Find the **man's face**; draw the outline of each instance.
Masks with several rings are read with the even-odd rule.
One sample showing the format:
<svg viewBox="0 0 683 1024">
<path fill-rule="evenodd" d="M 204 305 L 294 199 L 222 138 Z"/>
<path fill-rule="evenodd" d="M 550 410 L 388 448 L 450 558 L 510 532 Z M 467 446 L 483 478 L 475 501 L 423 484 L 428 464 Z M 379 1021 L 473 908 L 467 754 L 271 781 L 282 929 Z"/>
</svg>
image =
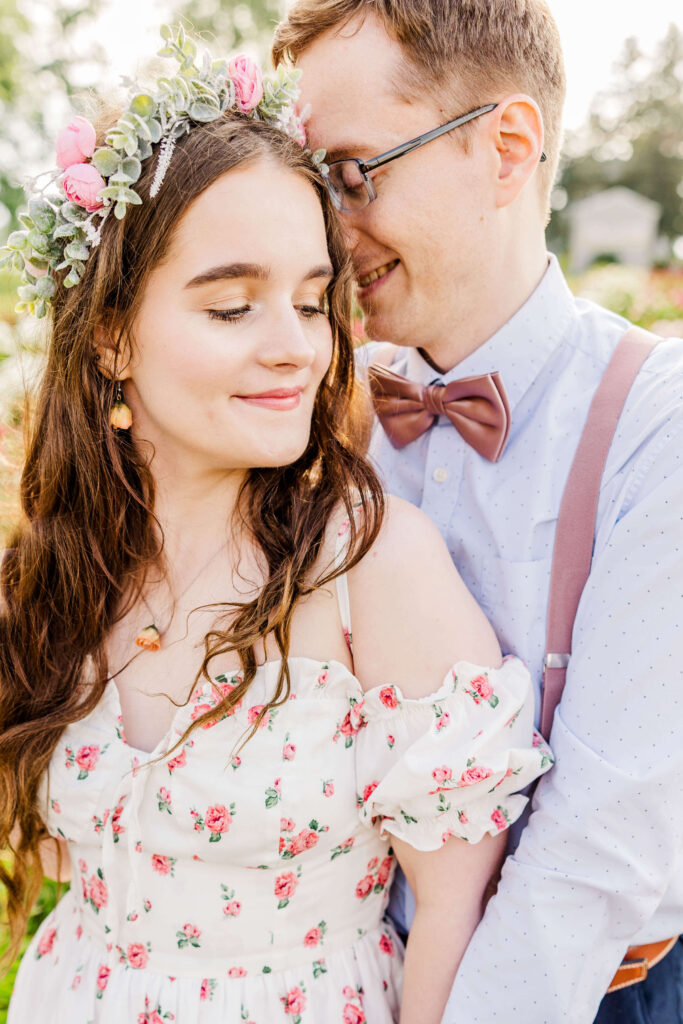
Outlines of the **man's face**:
<svg viewBox="0 0 683 1024">
<path fill-rule="evenodd" d="M 378 197 L 363 210 L 341 215 L 356 272 L 359 300 L 366 317 L 366 331 L 371 338 L 425 348 L 438 363 L 440 354 L 486 294 L 486 253 L 494 243 L 495 207 L 486 147 L 477 145 L 480 121 L 476 121 L 469 155 L 449 133 L 371 173 Z M 303 70 L 301 103 L 312 105 L 307 127 L 310 146 L 326 148 L 328 162 L 347 157 L 368 160 L 463 113 L 450 109 L 446 96 L 442 108 L 431 97 L 416 95 L 410 104 L 398 96 L 392 83 L 400 79 L 402 56 L 399 44 L 393 41 L 373 17 L 367 17 L 359 29 L 357 23 L 319 37 L 301 56 L 297 64 Z M 477 98 L 482 105 L 493 100 L 488 95 Z"/>
</svg>

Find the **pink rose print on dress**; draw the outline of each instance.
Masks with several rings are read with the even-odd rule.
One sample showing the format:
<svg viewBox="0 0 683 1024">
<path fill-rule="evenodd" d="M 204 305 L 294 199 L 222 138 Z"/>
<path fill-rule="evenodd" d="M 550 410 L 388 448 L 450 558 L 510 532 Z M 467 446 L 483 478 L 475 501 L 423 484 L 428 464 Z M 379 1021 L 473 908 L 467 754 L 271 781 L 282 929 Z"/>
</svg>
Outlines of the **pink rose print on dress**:
<svg viewBox="0 0 683 1024">
<path fill-rule="evenodd" d="M 212 978 L 206 978 L 201 981 L 200 996 L 200 1001 L 209 1001 L 213 1000 L 214 995 L 217 984 L 216 979 Z"/>
<path fill-rule="evenodd" d="M 254 725 L 258 719 L 258 728 L 261 729 L 267 728 L 271 732 L 273 722 L 277 716 L 278 712 L 278 708 L 268 708 L 266 711 L 266 705 L 261 704 L 250 707 L 247 713 L 247 718 L 250 725 Z M 263 717 L 259 718 L 262 712 L 264 712 Z"/>
<path fill-rule="evenodd" d="M 398 707 L 399 703 L 394 685 L 390 685 L 380 689 L 379 694 L 379 699 L 385 708 L 394 709 Z"/>
<path fill-rule="evenodd" d="M 307 1000 L 305 994 L 305 988 L 297 986 L 291 989 L 286 996 L 281 997 L 285 1013 L 292 1016 L 292 1024 L 301 1024 L 302 1019 L 302 1015 L 306 1007 Z"/>
<path fill-rule="evenodd" d="M 282 756 L 283 760 L 293 760 L 295 756 L 296 752 L 296 746 L 291 743 L 286 743 L 283 747 Z"/>
<path fill-rule="evenodd" d="M 432 706 L 435 716 L 435 728 L 438 733 L 449 727 L 451 721 L 451 717 L 449 712 L 443 710 L 440 704 L 434 704 Z"/>
<path fill-rule="evenodd" d="M 170 775 L 172 775 L 175 770 L 186 765 L 186 752 L 184 748 L 179 754 L 168 761 L 167 766 Z"/>
<path fill-rule="evenodd" d="M 137 1024 L 164 1024 L 164 1022 L 175 1021 L 175 1015 L 169 1011 L 164 1012 L 162 1008 L 161 1004 L 157 1004 L 156 1009 L 150 1009 L 150 1002 L 149 997 L 145 996 L 145 1010 L 138 1015 Z"/>
<path fill-rule="evenodd" d="M 98 833 L 102 832 L 108 820 L 110 811 L 106 808 L 101 819 L 98 815 L 93 815 L 92 820 L 94 832 Z"/>
<path fill-rule="evenodd" d="M 326 923 L 323 919 L 317 926 L 310 929 L 304 937 L 303 944 L 307 947 L 313 947 L 317 946 L 323 942 L 327 927 Z"/>
<path fill-rule="evenodd" d="M 200 948 L 200 943 L 201 931 L 194 924 L 186 923 L 181 930 L 176 931 L 177 945 L 180 950 L 190 945 L 195 948 Z"/>
<path fill-rule="evenodd" d="M 120 946 L 116 947 L 119 954 L 119 958 L 121 963 L 133 969 L 144 969 L 147 965 L 151 948 L 150 944 L 134 943 L 130 943 L 125 950 Z"/>
<path fill-rule="evenodd" d="M 470 681 L 470 689 L 465 688 L 465 693 L 472 697 L 474 703 L 478 705 L 486 701 L 493 709 L 499 704 L 499 698 L 495 695 L 493 687 L 486 674 L 481 674 Z"/>
<path fill-rule="evenodd" d="M 93 910 L 98 914 L 101 909 L 107 905 L 108 899 L 108 893 L 106 884 L 105 884 L 102 870 L 98 867 L 96 875 L 92 875 L 89 882 L 88 891 L 88 900 Z"/>
<path fill-rule="evenodd" d="M 329 798 L 333 796 L 335 791 L 334 784 L 333 780 L 323 780 L 322 785 L 322 792 L 324 797 Z"/>
<path fill-rule="evenodd" d="M 173 858 L 168 856 L 158 854 L 154 854 L 151 858 L 152 867 L 155 872 L 161 875 L 169 875 L 174 878 L 174 871 L 177 858 Z"/>
<path fill-rule="evenodd" d="M 231 802 L 229 809 L 222 805 L 213 805 L 209 807 L 203 817 L 193 807 L 190 812 L 194 820 L 194 830 L 200 832 L 206 828 L 210 833 L 209 842 L 218 842 L 229 830 L 235 815 L 235 804 Z"/>
<path fill-rule="evenodd" d="M 107 744 L 101 749 L 96 745 L 87 745 L 80 747 L 75 754 L 69 746 L 65 747 L 65 763 L 66 767 L 73 767 L 75 764 L 79 769 L 77 777 L 79 781 L 86 779 L 95 768 L 98 762 L 101 753 L 105 751 L 109 744 Z"/>
<path fill-rule="evenodd" d="M 246 977 L 248 973 L 246 969 L 242 967 L 231 967 L 227 973 L 229 978 L 241 978 Z"/>
<path fill-rule="evenodd" d="M 160 787 L 157 793 L 158 808 L 160 812 L 166 811 L 167 813 L 172 814 L 171 801 L 171 792 L 165 787 Z"/>
<path fill-rule="evenodd" d="M 66 127 L 59 132 L 55 142 L 57 165 L 60 169 L 65 170 L 71 165 L 82 163 L 93 155 L 96 144 L 96 135 L 94 127 L 87 119 L 79 116 L 73 116 Z"/>
<path fill-rule="evenodd" d="M 278 901 L 277 909 L 284 909 L 289 903 L 296 891 L 301 871 L 299 866 L 296 874 L 293 872 L 286 872 L 276 877 L 274 885 L 274 893 Z"/>
<path fill-rule="evenodd" d="M 99 966 L 96 984 L 97 989 L 96 996 L 98 999 L 102 999 L 103 994 L 106 989 L 110 974 L 110 969 L 107 965 L 103 964 Z"/>
<path fill-rule="evenodd" d="M 361 729 L 367 724 L 364 715 L 364 699 L 359 700 L 355 698 L 350 698 L 350 709 L 340 724 L 338 724 L 336 731 L 333 737 L 333 741 L 336 742 L 343 736 L 345 748 L 350 748 L 353 744 L 354 738 Z"/>
<path fill-rule="evenodd" d="M 382 934 L 379 941 L 379 947 L 382 952 L 392 957 L 394 953 L 394 946 L 392 941 L 390 937 L 386 934 Z"/>
<path fill-rule="evenodd" d="M 222 911 L 226 917 L 237 917 L 241 912 L 241 903 L 235 899 L 235 890 L 224 884 L 221 884 L 221 899 L 227 902 Z"/>
<path fill-rule="evenodd" d="M 274 779 L 273 785 L 267 788 L 265 792 L 265 807 L 269 809 L 277 805 L 281 799 L 281 778 Z"/>
<path fill-rule="evenodd" d="M 368 802 L 373 793 L 379 785 L 379 781 L 375 780 L 364 787 L 362 798 L 362 801 L 364 804 Z"/>
<path fill-rule="evenodd" d="M 125 828 L 120 825 L 120 820 L 123 810 L 123 803 L 124 797 L 122 797 L 112 813 L 111 822 L 111 827 L 113 835 L 113 841 L 118 844 L 121 834 L 125 833 Z"/>
<path fill-rule="evenodd" d="M 279 843 L 279 856 L 284 859 L 290 859 L 316 846 L 319 841 L 319 835 L 329 831 L 329 826 L 321 826 L 315 818 L 310 821 L 308 827 L 301 830 L 298 834 L 293 836 L 290 834 L 296 826 L 292 819 L 281 818 L 281 833 Z"/>
<path fill-rule="evenodd" d="M 323 664 L 321 672 L 317 678 L 316 685 L 321 688 L 325 686 L 328 680 L 329 669 L 329 665 Z"/>
<path fill-rule="evenodd" d="M 342 1016 L 343 1024 L 365 1024 L 366 1018 L 362 1005 L 362 991 L 356 991 L 350 986 L 344 986 L 342 993 L 347 1002 L 344 1007 Z"/>
<path fill-rule="evenodd" d="M 332 849 L 330 860 L 334 860 L 338 856 L 349 853 L 354 844 L 354 837 L 350 837 Z"/>
<path fill-rule="evenodd" d="M 508 813 L 500 804 L 491 815 L 491 820 L 499 831 L 506 829 L 510 823 Z"/>
<path fill-rule="evenodd" d="M 481 781 L 488 779 L 492 774 L 492 770 L 486 767 L 472 765 L 463 772 L 458 782 L 458 787 L 473 785 Z"/>
<path fill-rule="evenodd" d="M 50 928 L 43 933 L 36 949 L 35 958 L 39 959 L 48 954 L 52 951 L 57 935 L 57 928 Z"/>
<path fill-rule="evenodd" d="M 235 99 L 238 109 L 247 114 L 257 107 L 263 96 L 263 88 L 261 71 L 258 65 L 246 55 L 238 55 L 229 61 L 227 71 L 227 78 L 233 82 L 235 89 Z"/>
<path fill-rule="evenodd" d="M 377 872 L 377 884 L 382 887 L 385 887 L 388 881 L 394 861 L 393 856 L 387 856 L 382 861 Z"/>
<path fill-rule="evenodd" d="M 374 878 L 372 875 L 368 874 L 357 883 L 355 890 L 355 896 L 363 902 L 372 891 L 374 886 Z"/>
</svg>

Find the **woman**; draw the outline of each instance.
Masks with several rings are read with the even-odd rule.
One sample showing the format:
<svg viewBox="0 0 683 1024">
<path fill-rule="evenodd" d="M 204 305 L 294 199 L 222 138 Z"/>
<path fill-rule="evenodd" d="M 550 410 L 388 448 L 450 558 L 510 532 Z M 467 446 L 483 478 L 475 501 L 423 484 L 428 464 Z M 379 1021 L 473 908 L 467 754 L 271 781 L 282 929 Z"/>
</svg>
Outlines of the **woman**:
<svg viewBox="0 0 683 1024">
<path fill-rule="evenodd" d="M 137 98 L 107 138 L 122 144 L 146 117 L 152 140 L 140 140 L 140 172 L 96 153 L 80 120 L 72 129 L 83 160 L 65 171 L 66 190 L 90 215 L 83 250 L 45 251 L 56 289 L 31 282 L 24 301 L 55 306 L 47 365 L 22 484 L 25 516 L 2 563 L 1 842 L 13 831 L 15 858 L 6 882 L 15 949 L 42 875 L 40 859 L 55 844 L 71 889 L 41 927 L 21 962 L 9 1022 L 272 1022 L 438 1022 L 459 960 L 481 913 L 484 890 L 502 857 L 505 828 L 526 800 L 512 795 L 551 764 L 547 750 L 534 744 L 529 678 L 519 661 L 502 658 L 491 628 L 457 576 L 436 529 L 413 507 L 384 499 L 350 427 L 353 374 L 346 258 L 327 192 L 308 155 L 270 120 L 298 132 L 287 106 L 271 117 L 278 96 L 243 59 L 219 86 L 213 68 L 214 118 L 207 117 L 205 94 Z M 403 947 L 384 915 L 396 856 L 416 893 L 417 912 L 406 955 L 401 998 Z M 201 73 L 182 35 L 165 49 L 177 52 L 188 89 Z M 111 166 L 105 188 L 78 193 L 94 176 Z M 71 204 L 57 215 L 56 224 L 77 220 Z"/>
</svg>

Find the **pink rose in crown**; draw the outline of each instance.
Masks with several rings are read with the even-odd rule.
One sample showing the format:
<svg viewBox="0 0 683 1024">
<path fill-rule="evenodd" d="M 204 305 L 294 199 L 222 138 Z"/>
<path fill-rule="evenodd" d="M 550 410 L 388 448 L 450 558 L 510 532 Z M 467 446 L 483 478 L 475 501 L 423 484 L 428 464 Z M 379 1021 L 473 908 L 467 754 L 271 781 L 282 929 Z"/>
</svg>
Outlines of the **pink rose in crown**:
<svg viewBox="0 0 683 1024">
<path fill-rule="evenodd" d="M 247 113 L 253 110 L 263 98 L 263 87 L 261 70 L 258 65 L 246 55 L 238 55 L 228 62 L 227 77 L 233 82 L 235 89 L 236 103 L 240 111 Z"/>
<path fill-rule="evenodd" d="M 491 769 L 481 766 L 472 766 L 463 772 L 458 782 L 458 786 L 467 786 L 475 784 L 488 778 L 492 775 Z"/>
<path fill-rule="evenodd" d="M 64 191 L 70 201 L 85 208 L 89 213 L 103 207 L 103 200 L 98 197 L 98 193 L 104 188 L 106 184 L 103 178 L 92 164 L 73 164 L 66 168 L 63 180 Z"/>
<path fill-rule="evenodd" d="M 96 135 L 94 127 L 87 119 L 75 115 L 57 137 L 55 145 L 57 157 L 57 165 L 63 170 L 67 169 L 70 165 L 82 163 L 90 157 L 94 152 L 96 144 Z"/>
</svg>

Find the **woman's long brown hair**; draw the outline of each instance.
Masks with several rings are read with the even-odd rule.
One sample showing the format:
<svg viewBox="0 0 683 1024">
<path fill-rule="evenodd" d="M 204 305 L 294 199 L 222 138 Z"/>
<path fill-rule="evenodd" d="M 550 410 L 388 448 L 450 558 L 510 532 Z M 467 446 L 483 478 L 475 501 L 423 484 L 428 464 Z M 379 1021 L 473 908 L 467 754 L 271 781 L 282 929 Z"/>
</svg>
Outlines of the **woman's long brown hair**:
<svg viewBox="0 0 683 1024">
<path fill-rule="evenodd" d="M 95 325 L 116 325 L 119 340 L 130 335 L 150 271 L 166 258 L 176 225 L 194 199 L 221 175 L 243 164 L 265 158 L 307 179 L 319 197 L 326 225 L 329 251 L 335 274 L 327 295 L 334 344 L 332 362 L 316 396 L 308 448 L 292 466 L 250 470 L 237 503 L 243 523 L 263 555 L 268 579 L 255 599 L 237 607 L 206 636 L 204 659 L 197 677 L 209 678 L 209 663 L 217 654 L 236 650 L 242 664 L 242 683 L 219 706 L 194 722 L 179 742 L 209 718 L 218 717 L 241 700 L 255 676 L 257 641 L 272 636 L 283 659 L 271 707 L 287 700 L 290 684 L 287 663 L 291 617 L 298 598 L 359 562 L 376 538 L 384 511 L 380 486 L 350 425 L 355 392 L 350 310 L 350 273 L 338 223 L 321 179 L 300 147 L 276 129 L 232 112 L 207 126 L 196 126 L 178 143 L 158 197 L 148 198 L 157 158 L 148 158 L 136 188 L 144 204 L 130 208 L 122 222 L 109 217 L 77 288 L 57 288 L 45 371 L 38 397 L 21 485 L 22 518 L 3 557 L 0 578 L 0 851 L 10 847 L 10 834 L 16 826 L 11 862 L 0 866 L 0 878 L 6 888 L 11 941 L 3 962 L 13 960 L 43 879 L 38 845 L 48 835 L 37 800 L 40 782 L 64 728 L 93 712 L 109 679 L 103 644 L 110 630 L 138 598 L 150 566 L 163 566 L 163 544 L 154 514 L 154 487 L 148 459 L 126 433 L 114 433 L 108 425 L 115 384 L 98 371 L 94 342 Z M 344 564 L 310 582 L 331 515 L 341 504 L 351 517 L 351 539 Z M 85 682 L 84 661 L 94 659 L 94 682 Z M 356 522 L 351 509 L 358 500 L 364 507 Z"/>
</svg>

